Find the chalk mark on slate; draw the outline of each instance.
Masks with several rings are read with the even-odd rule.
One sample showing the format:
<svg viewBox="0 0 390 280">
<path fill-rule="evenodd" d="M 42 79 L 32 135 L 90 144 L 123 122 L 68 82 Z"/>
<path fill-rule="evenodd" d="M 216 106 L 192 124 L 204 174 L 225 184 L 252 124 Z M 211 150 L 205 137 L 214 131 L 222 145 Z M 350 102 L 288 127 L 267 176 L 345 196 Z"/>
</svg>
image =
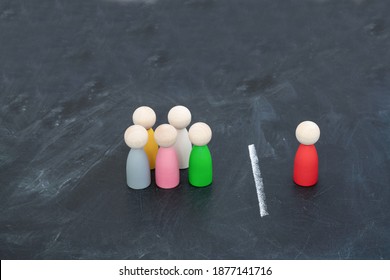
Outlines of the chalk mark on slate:
<svg viewBox="0 0 390 280">
<path fill-rule="evenodd" d="M 257 156 L 256 148 L 255 148 L 254 144 L 252 144 L 248 146 L 249 154 L 251 160 L 252 170 L 256 188 L 258 200 L 259 201 L 260 215 L 262 217 L 268 215 L 266 201 L 265 202 L 265 197 L 263 181 L 260 170 L 258 157 Z"/>
</svg>

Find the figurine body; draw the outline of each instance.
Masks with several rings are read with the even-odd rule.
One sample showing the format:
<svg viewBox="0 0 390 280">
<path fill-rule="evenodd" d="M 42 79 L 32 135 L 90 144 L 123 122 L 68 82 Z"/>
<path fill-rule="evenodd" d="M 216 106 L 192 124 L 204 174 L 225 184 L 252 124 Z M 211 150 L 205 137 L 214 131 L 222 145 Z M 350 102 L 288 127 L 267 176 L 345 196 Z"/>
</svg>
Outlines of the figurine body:
<svg viewBox="0 0 390 280">
<path fill-rule="evenodd" d="M 293 179 L 295 183 L 301 186 L 305 186 L 307 187 L 312 186 L 316 184 L 318 180 L 318 158 L 317 151 L 314 145 L 306 145 L 300 144 L 295 156 L 294 165 L 294 170 Z"/>
<path fill-rule="evenodd" d="M 180 183 L 179 165 L 175 149 L 172 147 L 160 147 L 157 155 L 156 162 L 156 169 L 155 173 L 156 179 L 156 184 L 161 188 L 168 189 L 176 187 Z"/>
<path fill-rule="evenodd" d="M 190 156 L 189 165 L 190 166 L 188 175 L 190 184 L 197 187 L 202 187 L 210 185 L 212 182 L 212 159 L 211 154 L 207 145 L 202 146 L 198 146 L 194 145 Z"/>
<path fill-rule="evenodd" d="M 149 161 L 150 169 L 155 169 L 155 166 L 156 158 L 158 150 L 158 146 L 154 138 L 154 132 L 153 128 L 150 128 L 147 130 L 148 134 L 148 141 L 144 148 L 145 152 L 147 155 Z"/>
<path fill-rule="evenodd" d="M 143 148 L 134 149 L 136 148 L 130 150 L 127 159 L 126 170 L 127 184 L 130 188 L 137 189 L 143 189 L 149 186 L 151 182 L 151 177 L 150 172 L 149 161 L 145 152 Z"/>
</svg>

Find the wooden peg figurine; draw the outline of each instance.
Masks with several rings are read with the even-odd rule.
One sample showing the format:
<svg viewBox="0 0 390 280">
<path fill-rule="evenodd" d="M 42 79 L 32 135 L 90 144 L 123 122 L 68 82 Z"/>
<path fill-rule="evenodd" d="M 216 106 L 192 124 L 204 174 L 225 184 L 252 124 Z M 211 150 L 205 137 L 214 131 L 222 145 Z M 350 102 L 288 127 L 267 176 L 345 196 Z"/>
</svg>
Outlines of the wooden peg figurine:
<svg viewBox="0 0 390 280">
<path fill-rule="evenodd" d="M 193 124 L 189 130 L 189 138 L 193 145 L 193 147 L 190 155 L 188 177 L 189 175 L 189 183 L 196 187 L 204 187 L 210 185 L 212 182 L 213 175 L 212 166 L 212 158 L 209 149 L 207 145 L 210 141 L 212 137 L 212 132 L 210 128 L 207 124 L 200 122 Z"/>
<path fill-rule="evenodd" d="M 304 121 L 297 126 L 295 134 L 297 139 L 300 143 L 294 159 L 294 166 L 293 179 L 296 184 L 300 186 L 307 187 L 313 186 L 317 183 L 318 179 L 318 156 L 317 151 L 314 145 L 318 140 L 320 136 L 320 130 L 317 124 L 311 121 Z"/>
<path fill-rule="evenodd" d="M 148 134 L 145 128 L 139 125 L 133 125 L 126 129 L 124 136 L 125 143 L 131 148 L 127 157 L 126 172 L 127 184 L 130 188 L 135 189 L 143 189 L 149 186 L 151 182 L 151 177 L 149 163 L 147 156 L 143 148 L 148 140 Z"/>
<path fill-rule="evenodd" d="M 148 134 L 148 140 L 144 148 L 149 160 L 150 169 L 155 169 L 155 162 L 158 149 L 158 146 L 154 138 L 154 132 L 153 127 L 156 121 L 156 115 L 153 109 L 149 107 L 145 106 L 141 106 L 134 111 L 132 118 L 134 124 L 143 126 L 147 130 Z"/>
<path fill-rule="evenodd" d="M 160 147 L 157 154 L 155 171 L 156 185 L 161 188 L 166 189 L 176 188 L 179 184 L 180 180 L 179 164 L 176 152 L 173 146 L 175 143 L 177 137 L 177 133 L 176 129 L 172 126 L 168 124 L 163 124 L 158 126 L 155 132 L 154 136 L 157 143 Z"/>
<path fill-rule="evenodd" d="M 174 147 L 178 157 L 179 163 L 179 168 L 184 169 L 188 168 L 189 164 L 189 158 L 191 151 L 192 145 L 189 139 L 188 132 L 186 127 L 190 124 L 191 120 L 191 114 L 188 108 L 179 105 L 174 107 L 169 111 L 168 116 L 168 120 L 169 124 L 176 128 L 177 132 L 177 139 L 173 147 Z"/>
</svg>

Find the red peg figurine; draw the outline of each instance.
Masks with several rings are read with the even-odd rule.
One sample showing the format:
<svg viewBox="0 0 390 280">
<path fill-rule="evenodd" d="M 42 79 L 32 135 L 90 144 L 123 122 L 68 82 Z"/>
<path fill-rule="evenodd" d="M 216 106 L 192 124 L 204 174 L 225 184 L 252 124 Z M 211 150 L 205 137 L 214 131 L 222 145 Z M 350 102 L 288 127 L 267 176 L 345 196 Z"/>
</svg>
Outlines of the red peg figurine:
<svg viewBox="0 0 390 280">
<path fill-rule="evenodd" d="M 311 121 L 304 121 L 297 126 L 296 131 L 296 136 L 297 140 L 301 143 L 296 153 L 294 163 L 294 168 L 293 179 L 296 184 L 303 187 L 309 187 L 313 186 L 317 183 L 318 179 L 318 156 L 317 151 L 314 145 L 318 140 L 320 136 L 320 130 L 317 124 Z"/>
</svg>

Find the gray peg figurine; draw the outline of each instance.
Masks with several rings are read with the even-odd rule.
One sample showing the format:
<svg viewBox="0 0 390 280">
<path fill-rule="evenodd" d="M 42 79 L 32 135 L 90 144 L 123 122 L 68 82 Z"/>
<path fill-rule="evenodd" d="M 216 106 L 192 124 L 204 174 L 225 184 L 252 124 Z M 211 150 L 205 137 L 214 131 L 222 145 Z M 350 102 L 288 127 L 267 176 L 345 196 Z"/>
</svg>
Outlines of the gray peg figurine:
<svg viewBox="0 0 390 280">
<path fill-rule="evenodd" d="M 143 189 L 147 187 L 151 184 L 151 176 L 149 162 L 148 158 L 143 148 L 146 144 L 148 140 L 148 135 L 147 130 L 143 127 L 139 125 L 132 125 L 126 129 L 124 136 L 125 143 L 131 148 L 128 155 L 127 159 L 126 170 L 127 184 L 130 188 L 135 189 Z"/>
</svg>

